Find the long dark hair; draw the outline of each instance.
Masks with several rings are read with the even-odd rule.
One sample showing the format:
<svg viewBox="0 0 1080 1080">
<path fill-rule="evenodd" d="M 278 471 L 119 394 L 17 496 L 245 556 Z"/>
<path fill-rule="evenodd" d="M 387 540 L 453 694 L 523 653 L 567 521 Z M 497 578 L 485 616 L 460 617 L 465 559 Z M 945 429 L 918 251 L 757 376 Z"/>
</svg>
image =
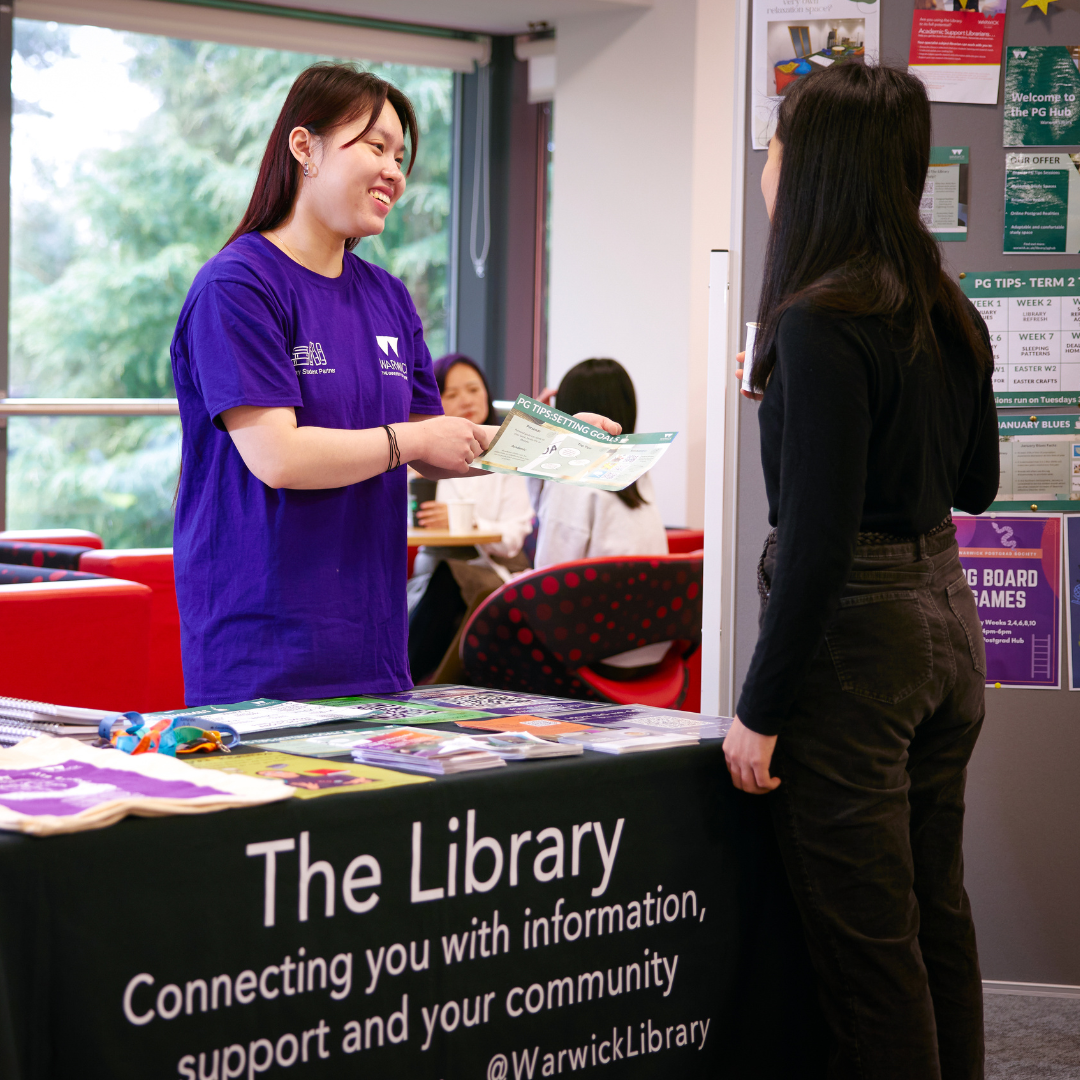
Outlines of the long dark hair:
<svg viewBox="0 0 1080 1080">
<path fill-rule="evenodd" d="M 392 105 L 408 138 L 410 154 L 405 176 L 411 172 L 418 146 L 418 125 L 412 104 L 403 92 L 388 82 L 351 64 L 320 62 L 306 69 L 296 78 L 285 100 L 266 147 L 250 202 L 242 220 L 225 245 L 250 232 L 273 230 L 289 216 L 297 196 L 302 168 L 289 149 L 289 137 L 295 127 L 304 127 L 317 137 L 323 137 L 365 115 L 369 116 L 367 126 L 353 141 L 363 138 L 376 124 L 387 101 Z M 349 238 L 344 246 L 351 251 L 360 238 Z"/>
<path fill-rule="evenodd" d="M 490 388 L 483 370 L 479 366 L 476 361 L 463 353 L 452 353 L 443 356 L 434 362 L 433 369 L 440 395 L 445 392 L 445 383 L 449 371 L 458 364 L 465 364 L 474 370 L 484 387 L 488 406 L 487 417 L 481 422 L 486 425 L 496 425 L 500 422 L 494 408 Z"/>
<path fill-rule="evenodd" d="M 565 413 L 591 412 L 598 413 L 621 424 L 624 433 L 635 432 L 637 407 L 635 390 L 629 374 L 616 360 L 608 358 L 590 358 L 576 365 L 565 374 L 558 387 L 555 405 Z M 624 489 L 614 493 L 629 509 L 636 509 L 647 503 L 641 495 L 635 482 Z"/>
<path fill-rule="evenodd" d="M 853 316 L 882 316 L 910 336 L 912 356 L 924 351 L 941 360 L 930 314 L 936 308 L 981 370 L 992 364 L 992 357 L 959 287 L 944 273 L 937 244 L 920 218 L 919 206 L 927 172 L 931 142 L 931 109 L 924 84 L 916 77 L 890 67 L 838 63 L 796 81 L 780 105 L 776 136 L 782 148 L 779 182 L 767 249 L 752 373 L 753 388 L 763 391 L 776 361 L 774 346 L 778 322 L 785 309 L 805 299 L 821 309 Z"/>
</svg>

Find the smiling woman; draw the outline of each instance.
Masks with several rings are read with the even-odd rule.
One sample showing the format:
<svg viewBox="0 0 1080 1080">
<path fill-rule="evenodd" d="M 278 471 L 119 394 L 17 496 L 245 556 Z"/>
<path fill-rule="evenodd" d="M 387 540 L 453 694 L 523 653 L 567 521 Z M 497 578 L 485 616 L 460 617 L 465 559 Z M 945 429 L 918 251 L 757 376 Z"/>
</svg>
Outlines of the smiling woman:
<svg viewBox="0 0 1080 1080">
<path fill-rule="evenodd" d="M 316 64 L 296 78 L 271 135 L 248 210 L 227 245 L 197 274 L 180 316 L 170 352 L 183 427 L 183 467 L 177 502 L 174 549 L 187 705 L 225 703 L 262 696 L 290 699 L 395 691 L 411 686 L 406 656 L 406 526 L 405 463 L 432 479 L 466 475 L 490 433 L 464 417 L 444 417 L 420 320 L 406 287 L 387 272 L 351 254 L 359 238 L 381 234 L 393 205 L 402 197 L 419 136 L 408 98 L 385 80 L 346 64 Z"/>
</svg>

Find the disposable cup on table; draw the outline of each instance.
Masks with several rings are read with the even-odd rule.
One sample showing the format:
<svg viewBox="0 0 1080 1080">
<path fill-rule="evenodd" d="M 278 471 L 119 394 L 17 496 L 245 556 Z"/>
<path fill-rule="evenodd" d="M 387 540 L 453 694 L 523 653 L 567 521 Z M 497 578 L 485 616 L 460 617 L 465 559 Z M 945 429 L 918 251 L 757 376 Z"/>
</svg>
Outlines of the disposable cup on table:
<svg viewBox="0 0 1080 1080">
<path fill-rule="evenodd" d="M 753 361 L 753 353 L 757 331 L 760 325 L 756 322 L 746 322 L 746 339 L 744 348 L 743 371 L 741 383 L 741 389 L 747 393 L 754 393 L 750 380 Z"/>
<path fill-rule="evenodd" d="M 473 532 L 475 527 L 475 502 L 463 500 L 452 500 L 447 503 L 449 524 L 449 532 L 458 535 L 467 534 Z"/>
</svg>

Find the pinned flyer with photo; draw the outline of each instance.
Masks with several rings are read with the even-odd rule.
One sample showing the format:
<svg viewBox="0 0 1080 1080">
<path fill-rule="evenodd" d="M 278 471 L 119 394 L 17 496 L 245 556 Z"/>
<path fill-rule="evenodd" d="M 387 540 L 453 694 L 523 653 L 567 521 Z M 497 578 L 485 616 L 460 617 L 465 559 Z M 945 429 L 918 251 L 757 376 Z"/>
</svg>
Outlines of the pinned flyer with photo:
<svg viewBox="0 0 1080 1080">
<path fill-rule="evenodd" d="M 913 17 L 908 70 L 925 83 L 930 101 L 997 105 L 1006 15 L 1006 0 L 982 0 L 978 3 L 963 1 L 964 10 L 954 9 L 953 0 L 917 0 Z"/>
<path fill-rule="evenodd" d="M 970 516 L 954 514 L 961 563 L 975 598 L 985 643 L 987 686 L 997 688 L 1060 689 L 1061 515 L 1023 516 L 992 515 Z"/>
<path fill-rule="evenodd" d="M 609 491 L 623 490 L 651 469 L 668 449 L 678 432 L 611 435 L 596 427 L 522 394 L 517 400 L 485 452 L 472 463 L 485 471 L 511 473 Z"/>
<path fill-rule="evenodd" d="M 753 149 L 766 149 L 774 130 L 781 97 L 801 78 L 837 63 L 876 63 L 879 49 L 879 2 L 857 2 L 850 0 L 789 0 L 780 4 L 775 0 L 755 0 L 753 14 L 751 110 Z"/>
<path fill-rule="evenodd" d="M 920 205 L 920 216 L 936 240 L 943 242 L 967 241 L 968 230 L 969 147 L 931 147 L 930 163 Z"/>
</svg>

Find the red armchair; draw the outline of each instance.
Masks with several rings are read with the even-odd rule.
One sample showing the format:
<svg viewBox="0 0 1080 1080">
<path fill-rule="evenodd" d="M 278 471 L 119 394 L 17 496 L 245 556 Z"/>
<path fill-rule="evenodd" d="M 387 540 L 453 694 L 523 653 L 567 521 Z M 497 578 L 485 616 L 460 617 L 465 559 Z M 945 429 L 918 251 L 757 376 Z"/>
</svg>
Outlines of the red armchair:
<svg viewBox="0 0 1080 1080">
<path fill-rule="evenodd" d="M 149 669 L 147 690 L 148 710 L 155 711 L 183 708 L 185 699 L 180 647 L 180 623 L 176 599 L 172 548 L 145 548 L 141 549 L 107 549 L 83 551 L 79 559 L 79 570 L 140 583 L 151 590 L 149 641 Z"/>
<path fill-rule="evenodd" d="M 699 529 L 679 528 L 667 528 L 668 554 L 686 554 L 704 549 L 704 531 Z"/>
<path fill-rule="evenodd" d="M 0 587 L 0 695 L 121 711 L 147 709 L 151 589 L 133 582 L 99 578 L 11 584 Z"/>
</svg>

